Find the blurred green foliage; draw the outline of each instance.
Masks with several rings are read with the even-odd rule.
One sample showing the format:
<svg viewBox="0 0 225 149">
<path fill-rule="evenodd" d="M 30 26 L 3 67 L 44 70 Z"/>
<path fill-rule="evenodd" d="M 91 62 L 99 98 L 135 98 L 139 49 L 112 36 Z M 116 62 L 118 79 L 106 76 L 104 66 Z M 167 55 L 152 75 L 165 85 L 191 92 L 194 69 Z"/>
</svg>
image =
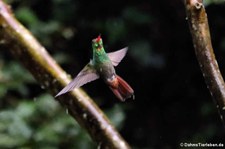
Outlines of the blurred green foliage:
<svg viewBox="0 0 225 149">
<path fill-rule="evenodd" d="M 48 51 L 65 70 L 74 77 L 91 58 L 91 39 L 95 38 L 98 34 L 102 34 L 106 50 L 110 52 L 128 46 L 129 52 L 121 64 L 117 68 L 117 72 L 134 87 L 136 100 L 120 103 L 101 81 L 96 81 L 83 87 L 105 112 L 127 141 L 135 148 L 179 148 L 179 143 L 184 142 L 219 143 L 224 141 L 223 127 L 214 104 L 206 87 L 196 60 L 187 24 L 183 3 L 179 0 L 171 1 L 145 0 L 138 2 L 113 0 L 115 1 L 61 0 L 6 0 L 11 4 L 16 17 L 21 21 L 48 50 Z M 59 148 L 68 148 L 89 149 L 97 147 L 86 133 L 67 113 L 46 91 L 41 88 L 26 69 L 22 67 L 0 43 L 0 148 L 42 148 L 46 149 Z M 216 55 L 224 77 L 225 63 L 224 57 L 225 53 L 225 34 L 224 30 L 225 5 L 223 0 L 204 0 L 208 14 L 211 33 Z"/>
<path fill-rule="evenodd" d="M 203 1 L 204 5 L 206 5 L 207 6 L 211 4 L 220 4 L 224 3 L 224 0 L 205 0 Z"/>
<path fill-rule="evenodd" d="M 34 82 L 34 81 L 31 75 L 20 65 L 16 62 L 14 61 L 10 61 L 8 62 L 2 62 L 0 65 L 3 65 L 1 66 L 0 79 L 0 97 L 4 97 L 4 96 L 7 92 L 7 90 L 14 90 L 18 92 L 19 94 L 26 95 L 28 94 L 28 90 L 26 86 L 25 87 L 25 83 L 30 83 Z"/>
<path fill-rule="evenodd" d="M 69 116 L 67 116 L 66 111 L 61 108 L 54 100 L 49 94 L 44 94 L 29 100 L 21 99 L 21 101 L 16 105 L 1 111 L 0 114 L 0 148 L 47 148 L 45 149 L 56 148 L 66 146 L 66 148 L 84 148 L 82 149 L 90 148 L 94 148 L 94 145 L 84 130 Z"/>
</svg>

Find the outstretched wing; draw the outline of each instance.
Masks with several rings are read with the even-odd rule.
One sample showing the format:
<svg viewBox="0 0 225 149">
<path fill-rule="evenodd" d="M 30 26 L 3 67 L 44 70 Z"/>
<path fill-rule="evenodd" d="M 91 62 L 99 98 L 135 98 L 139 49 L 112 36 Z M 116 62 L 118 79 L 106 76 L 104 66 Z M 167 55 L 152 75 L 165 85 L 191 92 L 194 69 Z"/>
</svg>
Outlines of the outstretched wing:
<svg viewBox="0 0 225 149">
<path fill-rule="evenodd" d="M 65 87 L 54 97 L 57 97 L 70 91 L 74 89 L 74 88 L 78 88 L 87 83 L 95 80 L 99 78 L 99 76 L 96 72 L 96 71 L 90 63 L 88 64 L 87 64 L 75 78 Z"/>
<path fill-rule="evenodd" d="M 108 56 L 114 66 L 117 66 L 124 57 L 126 55 L 128 48 L 129 47 L 126 47 L 122 49 L 114 52 L 107 53 Z"/>
</svg>

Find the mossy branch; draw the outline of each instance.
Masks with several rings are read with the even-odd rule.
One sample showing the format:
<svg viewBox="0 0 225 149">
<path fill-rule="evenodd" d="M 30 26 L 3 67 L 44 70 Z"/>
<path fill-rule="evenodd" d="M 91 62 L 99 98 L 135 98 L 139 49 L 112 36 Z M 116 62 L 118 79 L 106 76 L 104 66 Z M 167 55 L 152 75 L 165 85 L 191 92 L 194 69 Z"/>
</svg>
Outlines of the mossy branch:
<svg viewBox="0 0 225 149">
<path fill-rule="evenodd" d="M 185 0 L 185 4 L 187 17 L 191 34 L 196 55 L 207 86 L 216 104 L 220 114 L 220 115 L 224 125 L 225 123 L 225 86 L 224 81 L 219 69 L 215 56 L 211 42 L 211 40 L 208 22 L 207 16 L 202 0 Z"/>
<path fill-rule="evenodd" d="M 48 54 L 46 50 L 31 34 L 25 27 L 18 22 L 11 12 L 10 7 L 1 0 L 0 1 L 0 43 L 12 53 L 33 75 L 40 84 L 53 95 L 54 95 L 66 85 L 71 80 L 65 72 L 60 68 L 52 57 Z M 113 126 L 105 115 L 87 94 L 81 89 L 76 89 L 69 94 L 64 95 L 56 99 L 68 110 L 69 114 L 77 120 L 81 126 L 83 126 L 88 132 L 94 141 L 96 141 L 100 148 L 119 149 L 129 149 L 129 146 L 123 139 Z"/>
</svg>

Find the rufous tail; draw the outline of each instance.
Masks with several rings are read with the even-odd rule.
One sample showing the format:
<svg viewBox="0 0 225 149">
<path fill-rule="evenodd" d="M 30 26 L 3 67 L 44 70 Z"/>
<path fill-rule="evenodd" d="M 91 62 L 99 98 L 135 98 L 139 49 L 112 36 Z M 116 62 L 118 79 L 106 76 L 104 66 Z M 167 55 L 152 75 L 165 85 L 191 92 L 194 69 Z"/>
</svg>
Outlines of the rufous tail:
<svg viewBox="0 0 225 149">
<path fill-rule="evenodd" d="M 117 74 L 116 78 L 118 83 L 115 83 L 118 85 L 110 86 L 109 86 L 112 91 L 117 97 L 119 99 L 122 101 L 124 101 L 128 98 L 129 98 L 133 97 L 134 100 L 134 91 L 133 90 L 128 83 L 119 76 Z"/>
</svg>

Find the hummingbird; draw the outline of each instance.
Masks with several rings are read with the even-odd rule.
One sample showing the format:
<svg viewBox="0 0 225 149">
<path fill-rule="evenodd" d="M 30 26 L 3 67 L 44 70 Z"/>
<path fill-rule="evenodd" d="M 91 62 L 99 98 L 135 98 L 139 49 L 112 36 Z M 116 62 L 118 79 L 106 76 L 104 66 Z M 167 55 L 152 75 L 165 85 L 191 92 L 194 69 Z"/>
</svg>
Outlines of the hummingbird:
<svg viewBox="0 0 225 149">
<path fill-rule="evenodd" d="M 90 61 L 78 74 L 73 80 L 58 93 L 55 97 L 57 97 L 70 91 L 74 89 L 74 88 L 78 88 L 84 85 L 85 84 L 98 79 L 101 78 L 107 85 L 112 91 L 119 100 L 124 101 L 128 98 L 133 98 L 134 100 L 134 92 L 130 85 L 118 75 L 116 73 L 114 66 L 117 66 L 124 57 L 126 55 L 128 48 L 126 47 L 117 51 L 108 53 L 105 52 L 103 45 L 103 41 L 100 35 L 98 37 L 92 40 L 93 56 L 93 57 Z"/>
</svg>

